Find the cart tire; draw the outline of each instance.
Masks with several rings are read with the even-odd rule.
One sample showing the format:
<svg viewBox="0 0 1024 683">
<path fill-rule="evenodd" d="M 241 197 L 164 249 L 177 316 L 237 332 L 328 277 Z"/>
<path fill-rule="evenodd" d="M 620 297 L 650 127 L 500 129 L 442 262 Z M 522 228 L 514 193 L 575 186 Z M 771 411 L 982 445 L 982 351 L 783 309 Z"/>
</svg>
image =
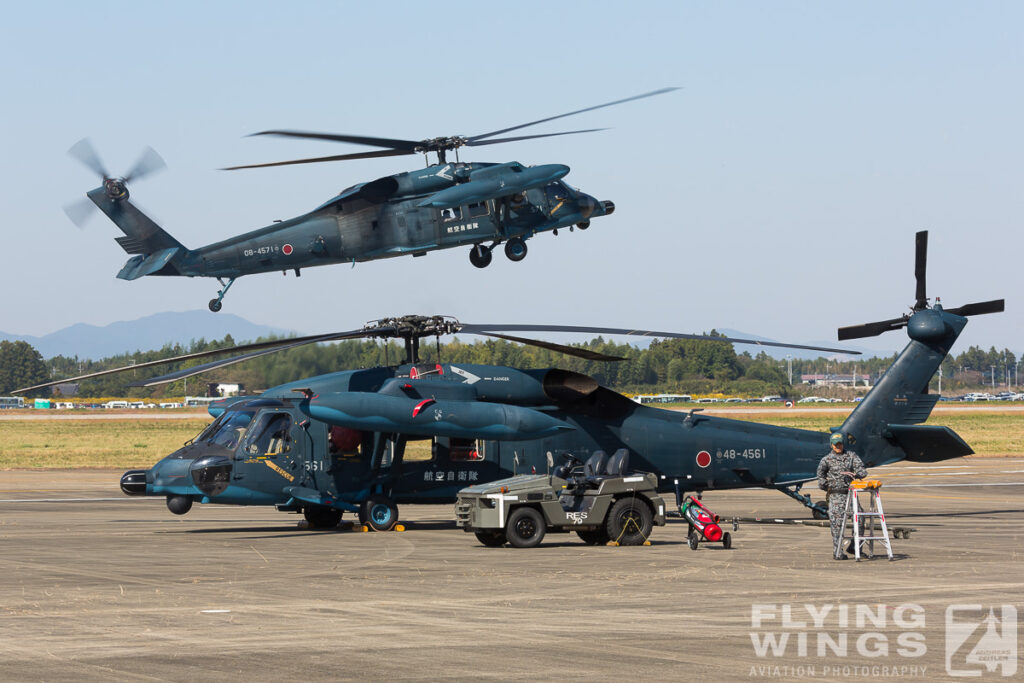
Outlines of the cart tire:
<svg viewBox="0 0 1024 683">
<path fill-rule="evenodd" d="M 508 542 L 516 548 L 531 548 L 537 546 L 543 539 L 546 529 L 546 525 L 542 516 L 536 509 L 529 507 L 518 507 L 509 516 L 507 524 L 506 534 Z"/>
<path fill-rule="evenodd" d="M 619 545 L 626 546 L 642 545 L 650 536 L 653 526 L 653 517 L 649 506 L 642 500 L 632 497 L 620 499 L 614 503 L 607 516 L 605 526 L 609 540 L 616 541 Z"/>
<path fill-rule="evenodd" d="M 732 547 L 732 538 L 730 532 L 725 532 L 722 538 L 722 542 L 723 548 L 727 550 Z"/>
<path fill-rule="evenodd" d="M 506 537 L 504 531 L 498 530 L 491 530 L 487 531 L 478 531 L 474 533 L 478 541 L 483 545 L 489 547 L 502 547 L 506 542 Z"/>
<path fill-rule="evenodd" d="M 597 529 L 595 530 L 580 530 L 575 532 L 587 545 L 605 545 L 609 540 L 606 529 Z"/>
<path fill-rule="evenodd" d="M 700 536 L 699 532 L 694 530 L 689 534 L 688 539 L 688 544 L 691 550 L 697 550 L 699 545 Z"/>
</svg>

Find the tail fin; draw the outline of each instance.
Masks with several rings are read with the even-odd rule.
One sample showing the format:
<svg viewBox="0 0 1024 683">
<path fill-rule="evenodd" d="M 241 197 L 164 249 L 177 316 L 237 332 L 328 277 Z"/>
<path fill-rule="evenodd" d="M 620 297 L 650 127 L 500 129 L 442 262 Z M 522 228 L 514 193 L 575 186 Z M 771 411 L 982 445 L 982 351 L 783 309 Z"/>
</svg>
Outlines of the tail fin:
<svg viewBox="0 0 1024 683">
<path fill-rule="evenodd" d="M 927 420 L 940 395 L 928 393 L 928 384 L 967 322 L 966 318 L 949 313 L 937 307 L 916 312 L 909 320 L 908 331 L 912 338 L 907 346 L 865 398 L 850 415 L 839 429 L 869 467 L 907 459 L 917 461 L 936 461 L 969 454 L 973 452 L 957 435 L 946 427 L 918 426 Z M 924 340 L 914 338 L 916 329 L 924 326 L 927 321 L 927 327 L 942 330 L 941 336 Z M 927 317 L 926 321 L 917 320 L 918 316 Z"/>
<path fill-rule="evenodd" d="M 913 461 L 931 462 L 970 454 L 974 451 L 948 427 L 919 425 L 926 421 L 940 396 L 928 394 L 929 382 L 966 325 L 968 315 L 1001 312 L 1004 308 L 1003 300 L 988 301 L 945 310 L 937 303 L 930 307 L 926 293 L 926 272 L 927 231 L 917 232 L 915 261 L 916 299 L 911 314 L 894 319 L 841 328 L 838 335 L 840 340 L 877 335 L 906 326 L 911 341 L 863 401 L 850 415 L 840 429 L 868 466 L 875 466 L 906 459 Z"/>
<path fill-rule="evenodd" d="M 108 180 L 104 185 L 91 191 L 87 195 L 92 202 L 117 225 L 126 236 L 115 239 L 128 254 L 139 254 L 129 260 L 117 275 L 120 279 L 133 280 L 146 275 L 156 274 L 165 269 L 171 269 L 167 274 L 177 274 L 172 263 L 173 258 L 188 251 L 184 246 L 131 203 L 128 199 L 127 188 L 116 180 Z"/>
</svg>

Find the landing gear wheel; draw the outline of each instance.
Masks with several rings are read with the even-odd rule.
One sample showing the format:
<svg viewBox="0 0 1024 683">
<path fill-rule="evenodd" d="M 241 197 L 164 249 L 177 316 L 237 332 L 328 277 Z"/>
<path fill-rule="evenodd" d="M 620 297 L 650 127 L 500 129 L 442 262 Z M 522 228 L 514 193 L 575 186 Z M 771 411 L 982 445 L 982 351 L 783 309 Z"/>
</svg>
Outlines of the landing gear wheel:
<svg viewBox="0 0 1024 683">
<path fill-rule="evenodd" d="M 614 503 L 607 516 L 605 526 L 609 539 L 618 542 L 621 546 L 634 545 L 642 545 L 650 536 L 653 526 L 653 520 L 651 511 L 648 505 L 644 502 L 635 498 L 623 498 Z"/>
<path fill-rule="evenodd" d="M 536 509 L 528 507 L 518 507 L 510 514 L 507 525 L 506 535 L 509 543 L 518 548 L 531 548 L 537 546 L 542 540 L 545 534 L 546 528 L 544 519 Z"/>
<path fill-rule="evenodd" d="M 518 237 L 513 237 L 506 242 L 504 249 L 506 255 L 509 260 L 516 262 L 523 260 L 527 254 L 528 249 L 525 241 Z"/>
<path fill-rule="evenodd" d="M 303 508 L 303 513 L 304 517 L 311 527 L 317 529 L 331 529 L 337 527 L 342 518 L 342 511 L 335 508 L 319 505 L 308 505 Z"/>
<path fill-rule="evenodd" d="M 575 227 L 579 228 L 581 230 L 585 230 L 590 227 L 590 221 L 586 220 L 579 223 L 577 223 Z"/>
<path fill-rule="evenodd" d="M 497 530 L 499 531 L 479 531 L 475 532 L 475 536 L 482 545 L 489 547 L 502 547 L 506 542 L 506 537 L 503 531 Z"/>
<path fill-rule="evenodd" d="M 219 312 L 222 308 L 222 302 L 218 299 L 211 299 L 208 305 L 210 312 Z"/>
<path fill-rule="evenodd" d="M 470 252 L 470 260 L 473 265 L 478 268 L 485 268 L 491 263 L 492 257 L 491 249 L 484 245 L 478 244 L 473 246 Z"/>
<path fill-rule="evenodd" d="M 823 520 L 828 519 L 828 514 L 820 512 L 817 508 L 812 508 L 812 517 L 816 520 Z M 827 509 L 827 502 L 823 500 L 817 502 L 815 506 Z"/>
<path fill-rule="evenodd" d="M 576 531 L 577 535 L 588 545 L 603 545 L 607 543 L 609 539 L 606 530 L 602 529 L 595 530 L 584 530 Z"/>
<path fill-rule="evenodd" d="M 694 530 L 689 533 L 688 538 L 688 544 L 691 550 L 697 550 L 699 545 L 700 539 L 700 533 Z"/>
<path fill-rule="evenodd" d="M 727 550 L 732 548 L 732 540 L 730 532 L 725 532 L 722 538 L 722 542 L 723 548 Z"/>
<path fill-rule="evenodd" d="M 359 520 L 375 531 L 388 531 L 395 527 L 398 520 L 398 506 L 389 498 L 379 494 L 373 494 L 361 505 Z"/>
</svg>

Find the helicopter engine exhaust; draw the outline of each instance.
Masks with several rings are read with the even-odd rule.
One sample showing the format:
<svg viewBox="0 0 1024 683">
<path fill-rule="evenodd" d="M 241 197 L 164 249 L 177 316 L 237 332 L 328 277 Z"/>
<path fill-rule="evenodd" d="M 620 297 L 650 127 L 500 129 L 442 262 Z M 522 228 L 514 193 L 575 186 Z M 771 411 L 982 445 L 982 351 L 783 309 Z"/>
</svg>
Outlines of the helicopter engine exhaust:
<svg viewBox="0 0 1024 683">
<path fill-rule="evenodd" d="M 605 213 L 605 215 L 610 215 L 615 212 L 615 207 L 614 203 L 610 200 L 603 200 L 602 203 Z"/>
</svg>

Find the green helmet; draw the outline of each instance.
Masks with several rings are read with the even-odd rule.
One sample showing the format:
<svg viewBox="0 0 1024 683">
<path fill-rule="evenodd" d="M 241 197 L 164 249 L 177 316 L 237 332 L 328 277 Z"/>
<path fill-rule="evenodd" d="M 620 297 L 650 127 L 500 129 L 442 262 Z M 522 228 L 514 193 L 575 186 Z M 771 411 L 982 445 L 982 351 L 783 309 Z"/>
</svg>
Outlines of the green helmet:
<svg viewBox="0 0 1024 683">
<path fill-rule="evenodd" d="M 830 440 L 831 445 L 839 444 L 843 444 L 844 438 L 841 433 L 836 432 L 831 435 Z"/>
</svg>

